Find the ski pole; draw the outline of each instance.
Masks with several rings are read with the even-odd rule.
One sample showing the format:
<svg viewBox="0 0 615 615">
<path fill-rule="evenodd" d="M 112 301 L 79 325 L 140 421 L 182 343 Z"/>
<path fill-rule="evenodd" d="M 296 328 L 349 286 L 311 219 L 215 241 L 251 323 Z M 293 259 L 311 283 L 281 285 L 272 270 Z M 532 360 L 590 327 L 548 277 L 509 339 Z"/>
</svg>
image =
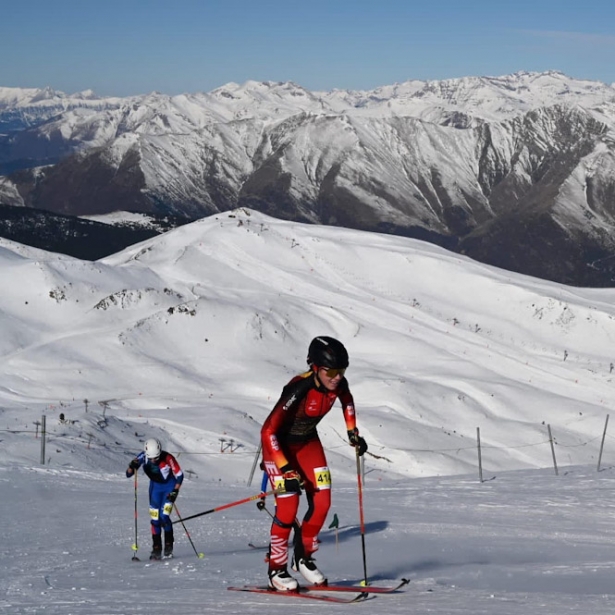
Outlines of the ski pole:
<svg viewBox="0 0 615 615">
<path fill-rule="evenodd" d="M 363 570 L 364 578 L 360 585 L 368 586 L 368 582 L 366 562 L 365 533 L 365 529 L 363 507 L 363 494 L 359 448 L 355 446 L 356 456 L 358 486 L 358 499 L 359 503 L 360 525 L 362 548 Z"/>
<path fill-rule="evenodd" d="M 176 504 L 174 503 L 175 512 L 178 516 L 183 528 L 194 551 L 196 556 L 201 559 L 204 558 L 204 553 L 197 551 L 189 533 L 184 523 Z"/>
<path fill-rule="evenodd" d="M 263 469 L 263 474 L 261 482 L 261 496 L 259 500 L 256 505 L 259 510 L 265 509 L 266 495 L 266 489 L 269 482 L 269 477 L 267 472 Z"/>
<path fill-rule="evenodd" d="M 280 493 L 284 493 L 284 490 L 272 490 L 265 493 L 260 493 L 237 501 L 222 505 L 212 509 L 183 518 L 182 521 L 190 520 L 191 519 L 209 514 L 223 510 L 242 504 L 262 498 L 270 495 L 274 495 Z M 171 522 L 174 524 L 179 522 L 179 520 Z"/>
<path fill-rule="evenodd" d="M 134 474 L 134 518 L 135 536 L 135 540 L 133 546 L 132 544 L 133 554 L 132 561 L 140 561 L 136 553 L 138 550 L 138 535 L 137 520 L 138 516 L 137 487 L 137 472 L 135 469 Z"/>
</svg>

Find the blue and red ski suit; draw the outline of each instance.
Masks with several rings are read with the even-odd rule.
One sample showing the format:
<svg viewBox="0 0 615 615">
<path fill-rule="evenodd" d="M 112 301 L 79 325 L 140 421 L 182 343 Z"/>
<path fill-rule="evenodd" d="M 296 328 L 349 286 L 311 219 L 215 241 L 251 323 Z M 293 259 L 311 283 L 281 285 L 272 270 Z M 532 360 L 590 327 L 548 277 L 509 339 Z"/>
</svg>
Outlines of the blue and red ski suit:
<svg viewBox="0 0 615 615">
<path fill-rule="evenodd" d="M 135 458 L 150 480 L 149 491 L 149 501 L 152 535 L 160 536 L 163 528 L 166 536 L 172 534 L 173 529 L 170 517 L 173 509 L 173 503 L 167 500 L 167 496 L 174 490 L 178 491 L 185 477 L 178 462 L 173 455 L 163 450 L 158 458 L 154 460 L 146 458 L 144 451 L 138 454 Z M 126 472 L 127 477 L 133 476 L 129 468 Z"/>
</svg>

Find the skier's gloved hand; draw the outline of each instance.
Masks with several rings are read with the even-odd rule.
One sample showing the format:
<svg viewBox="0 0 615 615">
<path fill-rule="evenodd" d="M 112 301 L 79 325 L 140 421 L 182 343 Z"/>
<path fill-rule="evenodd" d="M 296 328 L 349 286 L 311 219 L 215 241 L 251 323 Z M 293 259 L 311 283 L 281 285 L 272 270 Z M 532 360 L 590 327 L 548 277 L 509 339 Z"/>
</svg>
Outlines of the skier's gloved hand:
<svg viewBox="0 0 615 615">
<path fill-rule="evenodd" d="M 300 494 L 303 484 L 300 474 L 294 470 L 289 466 L 285 466 L 281 469 L 284 482 L 284 488 L 287 493 L 296 493 Z"/>
<path fill-rule="evenodd" d="M 358 456 L 363 456 L 368 449 L 367 443 L 359 434 L 358 429 L 354 428 L 356 429 L 347 431 L 350 445 L 354 446 L 358 451 Z"/>
<path fill-rule="evenodd" d="M 174 503 L 176 500 L 178 496 L 179 492 L 178 490 L 172 490 L 167 496 L 167 500 L 172 503 Z"/>
<path fill-rule="evenodd" d="M 264 510 L 266 505 L 264 497 L 263 499 L 258 500 L 256 504 L 258 510 Z"/>
<path fill-rule="evenodd" d="M 129 463 L 129 468 L 133 470 L 138 470 L 140 466 L 138 459 L 134 458 L 136 459 L 131 460 L 130 465 Z"/>
</svg>

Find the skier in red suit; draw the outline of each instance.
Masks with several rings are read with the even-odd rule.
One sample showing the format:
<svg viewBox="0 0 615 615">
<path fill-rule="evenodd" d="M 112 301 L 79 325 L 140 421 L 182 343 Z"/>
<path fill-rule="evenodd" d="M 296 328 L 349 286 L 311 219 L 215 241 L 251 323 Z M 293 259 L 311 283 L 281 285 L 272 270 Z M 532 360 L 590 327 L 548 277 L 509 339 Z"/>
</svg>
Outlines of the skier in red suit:
<svg viewBox="0 0 615 615">
<path fill-rule="evenodd" d="M 321 336 L 313 339 L 309 347 L 307 360 L 310 370 L 293 378 L 284 388 L 281 396 L 263 425 L 261 433 L 264 465 L 274 489 L 283 487 L 286 492 L 276 495 L 276 513 L 271 529 L 269 559 L 269 587 L 282 591 L 296 591 L 299 583 L 287 572 L 289 537 L 296 519 L 301 491 L 305 490 L 308 507 L 300 527 L 295 527 L 294 551 L 292 561 L 292 568 L 299 571 L 309 584 L 326 584 L 326 579 L 316 566 L 312 555 L 318 549 L 318 535 L 326 519 L 331 501 L 331 476 L 323 448 L 316 429 L 317 425 L 331 409 L 336 400 L 340 400 L 350 444 L 358 449 L 359 455 L 363 455 L 368 446 L 357 430 L 353 397 L 344 374 L 349 364 L 348 354 L 343 344 L 334 338 Z"/>
</svg>

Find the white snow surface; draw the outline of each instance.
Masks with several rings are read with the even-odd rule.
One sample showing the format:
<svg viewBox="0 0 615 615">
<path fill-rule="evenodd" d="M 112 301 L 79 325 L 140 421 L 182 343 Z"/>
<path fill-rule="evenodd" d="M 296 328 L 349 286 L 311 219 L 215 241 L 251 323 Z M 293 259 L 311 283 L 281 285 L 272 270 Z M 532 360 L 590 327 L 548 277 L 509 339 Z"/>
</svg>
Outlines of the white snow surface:
<svg viewBox="0 0 615 615">
<path fill-rule="evenodd" d="M 0 549 L 0 614 L 88 615 L 341 612 L 352 608 L 375 614 L 611 614 L 614 608 L 613 439 L 607 430 L 599 472 L 598 457 L 608 415 L 615 402 L 612 349 L 615 332 L 615 291 L 571 288 L 495 269 L 417 240 L 281 221 L 250 210 L 235 210 L 186 225 L 92 264 L 0 239 L 0 355 L 0 420 L 1 510 L 5 531 Z M 186 521 L 194 547 L 178 523 L 175 559 L 149 563 L 148 479 L 140 472 L 137 486 L 123 471 L 148 437 L 158 437 L 178 458 L 187 476 L 177 504 L 184 517 L 256 494 L 260 488 L 260 471 L 250 480 L 261 425 L 289 378 L 303 370 L 308 342 L 318 334 L 338 336 L 351 355 L 347 377 L 355 397 L 360 431 L 369 444 L 364 475 L 365 557 L 369 582 L 390 585 L 404 576 L 412 580 L 402 593 L 376 596 L 357 605 L 330 605 L 298 599 L 229 592 L 227 586 L 265 583 L 264 551 L 271 519 L 251 502 Z M 357 470 L 352 447 L 347 446 L 341 410 L 337 405 L 319 426 L 333 476 L 333 503 L 316 560 L 331 582 L 358 584 L 363 577 Z M 478 475 L 477 427 L 480 431 L 483 481 Z M 44 417 L 47 433 L 43 452 L 40 432 Z M 327 528 L 336 513 L 340 529 Z"/>
</svg>

